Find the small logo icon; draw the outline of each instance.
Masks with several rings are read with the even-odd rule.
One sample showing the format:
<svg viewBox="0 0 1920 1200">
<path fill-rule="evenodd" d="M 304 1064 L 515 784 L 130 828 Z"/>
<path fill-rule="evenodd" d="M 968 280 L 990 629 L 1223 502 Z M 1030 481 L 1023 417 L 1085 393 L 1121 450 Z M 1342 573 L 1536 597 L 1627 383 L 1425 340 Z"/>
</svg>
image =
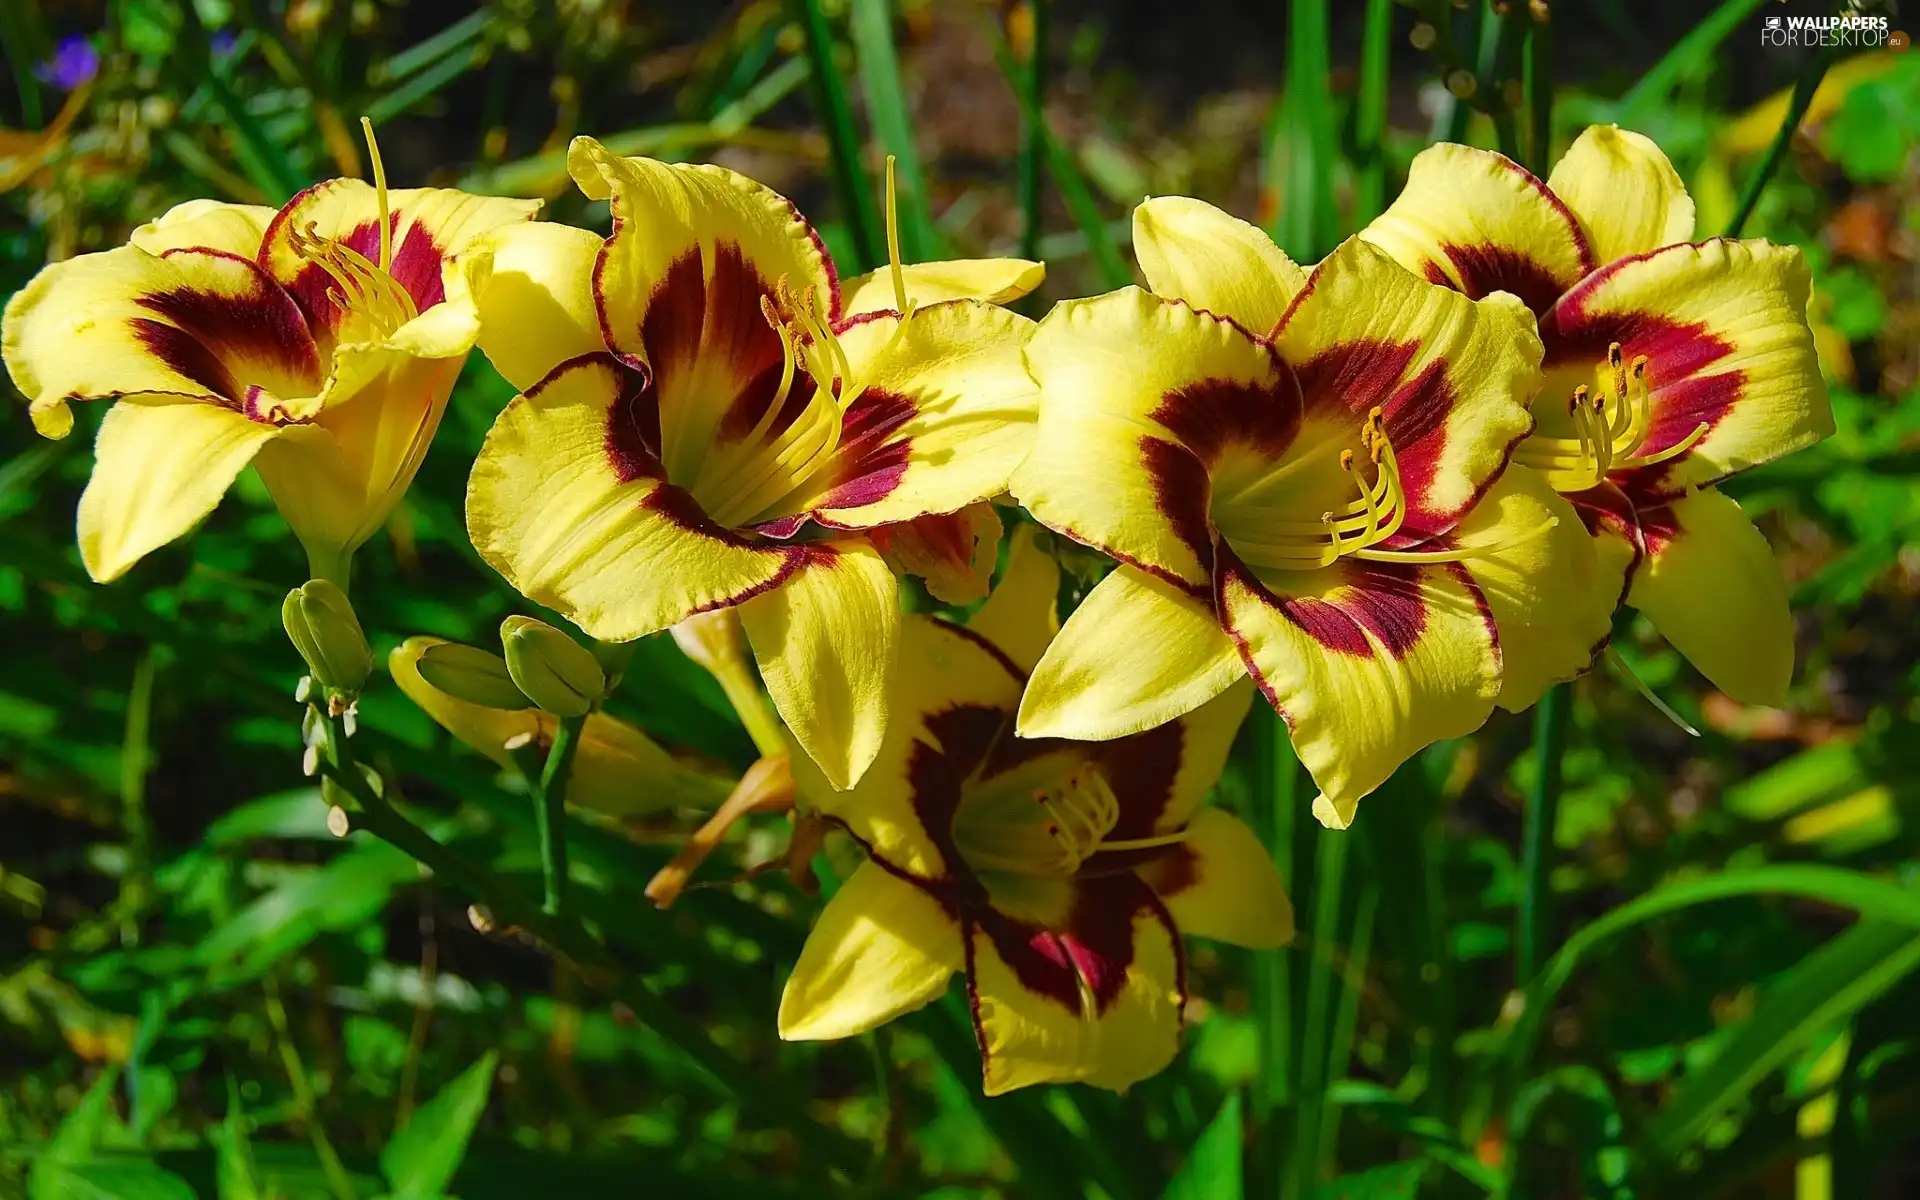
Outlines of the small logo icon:
<svg viewBox="0 0 1920 1200">
<path fill-rule="evenodd" d="M 1777 16 L 1766 17 L 1766 30 L 1778 30 L 1781 26 L 1781 19 Z"/>
</svg>

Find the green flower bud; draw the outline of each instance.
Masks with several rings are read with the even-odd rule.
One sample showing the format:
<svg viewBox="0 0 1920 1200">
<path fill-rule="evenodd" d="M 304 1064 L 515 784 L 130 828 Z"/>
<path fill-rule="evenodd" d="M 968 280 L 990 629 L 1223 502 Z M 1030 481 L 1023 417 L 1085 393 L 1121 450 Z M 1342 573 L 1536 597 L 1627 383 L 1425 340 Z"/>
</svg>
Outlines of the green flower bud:
<svg viewBox="0 0 1920 1200">
<path fill-rule="evenodd" d="M 363 687 L 372 670 L 371 650 L 346 594 L 333 582 L 316 578 L 289 592 L 282 607 L 283 623 L 288 636 L 306 662 L 313 677 L 324 687 L 338 692 L 355 693 Z"/>
<path fill-rule="evenodd" d="M 543 710 L 562 717 L 583 716 L 606 692 L 605 674 L 593 654 L 564 632 L 537 619 L 517 615 L 506 618 L 501 627 L 501 638 L 508 670 L 517 688 Z"/>
<path fill-rule="evenodd" d="M 492 709 L 521 710 L 533 707 L 533 702 L 516 686 L 507 664 L 500 656 L 469 646 L 453 643 L 435 643 L 421 653 L 417 662 L 418 673 L 433 688 L 457 699 Z"/>
</svg>

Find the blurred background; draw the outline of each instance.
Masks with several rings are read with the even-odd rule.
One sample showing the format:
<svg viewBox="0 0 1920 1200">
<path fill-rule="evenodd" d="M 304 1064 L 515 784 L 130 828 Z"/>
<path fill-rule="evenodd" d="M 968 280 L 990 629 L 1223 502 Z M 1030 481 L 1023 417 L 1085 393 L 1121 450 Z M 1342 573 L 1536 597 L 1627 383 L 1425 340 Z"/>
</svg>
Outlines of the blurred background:
<svg viewBox="0 0 1920 1200">
<path fill-rule="evenodd" d="M 1655 137 L 1689 180 L 1703 236 L 1724 229 L 1778 139 L 1796 81 L 1809 104 L 1744 232 L 1802 246 L 1817 280 L 1812 314 L 1839 432 L 1728 487 L 1772 539 L 1795 599 L 1800 663 L 1789 708 L 1757 711 L 1720 696 L 1642 623 L 1621 621 L 1622 659 L 1675 717 L 1606 665 L 1576 686 L 1548 868 L 1523 870 L 1523 808 L 1540 777 L 1530 719 L 1498 715 L 1479 736 L 1423 753 L 1341 835 L 1275 811 L 1252 754 L 1238 755 L 1219 797 L 1267 832 L 1293 887 L 1301 937 L 1277 955 L 1193 943 L 1189 1039 L 1175 1067 L 1124 1096 L 1060 1087 L 984 1101 L 961 996 L 846 1044 L 783 1046 L 772 1024 L 779 992 L 818 902 L 777 874 L 726 882 L 784 847 L 780 818 L 745 824 L 669 913 L 640 892 L 704 813 L 577 814 L 570 829 L 582 907 L 633 975 L 761 1085 L 744 1095 L 526 938 L 476 928 L 465 897 L 364 835 L 337 840 L 299 767 L 298 658 L 279 631 L 279 598 L 307 575 L 301 553 L 251 474 L 200 531 L 106 588 L 87 582 L 72 541 L 97 405 L 65 442 L 39 440 L 21 403 L 0 414 L 0 1197 L 773 1195 L 1194 1197 L 1541 1196 L 1914 1197 L 1920 1187 L 1920 581 L 1920 53 L 1763 49 L 1763 16 L 1833 12 L 1822 0 L 1551 3 L 1554 149 L 1591 121 L 1616 121 Z M 196 196 L 275 205 L 317 178 L 365 173 L 357 118 L 374 120 L 391 181 L 548 198 L 547 218 L 605 229 L 564 174 L 567 139 L 587 132 L 623 153 L 724 163 L 786 192 L 817 222 L 846 275 L 875 266 L 880 155 L 899 155 L 907 258 L 1024 254 L 1048 261 L 1048 282 L 1030 309 L 1131 281 L 1127 212 L 1144 195 L 1193 194 L 1273 229 L 1296 260 L 1313 262 L 1392 198 L 1412 154 L 1440 135 L 1490 146 L 1526 81 L 1498 31 L 1529 5 L 924 0 L 441 2 L 437 0 L 0 0 L 0 296 L 51 260 L 122 244 L 131 227 Z M 475 354 L 412 494 L 360 557 L 355 598 L 378 656 L 412 633 L 493 645 L 499 619 L 525 605 L 467 546 L 460 504 L 478 442 L 512 391 Z M 362 704 L 360 742 L 439 838 L 535 891 L 540 868 L 525 791 L 377 679 Z M 663 636 L 645 640 L 611 709 L 717 774 L 739 773 L 755 755 L 719 689 Z M 1546 970 L 1515 944 L 1522 907 L 1545 920 Z"/>
</svg>

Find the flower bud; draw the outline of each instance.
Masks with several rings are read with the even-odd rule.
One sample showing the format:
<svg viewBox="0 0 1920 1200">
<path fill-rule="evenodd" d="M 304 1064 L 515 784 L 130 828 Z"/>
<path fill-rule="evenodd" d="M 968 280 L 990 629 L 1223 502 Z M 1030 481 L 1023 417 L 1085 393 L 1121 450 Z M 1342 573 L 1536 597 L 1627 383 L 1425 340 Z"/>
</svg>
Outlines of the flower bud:
<svg viewBox="0 0 1920 1200">
<path fill-rule="evenodd" d="M 537 619 L 518 615 L 507 618 L 501 626 L 501 638 L 508 671 L 521 692 L 544 710 L 562 717 L 584 716 L 605 693 L 605 674 L 593 654 L 564 632 Z"/>
<path fill-rule="evenodd" d="M 470 646 L 441 641 L 426 647 L 418 657 L 416 667 L 422 678 L 437 690 L 462 701 L 491 709 L 522 710 L 533 707 L 533 703 L 514 682 L 507 664 L 500 656 Z"/>
<path fill-rule="evenodd" d="M 347 596 L 337 585 L 325 579 L 314 579 L 288 593 L 281 612 L 286 633 L 307 664 L 313 677 L 323 686 L 334 691 L 352 693 L 360 691 L 372 671 L 371 650 Z"/>
</svg>

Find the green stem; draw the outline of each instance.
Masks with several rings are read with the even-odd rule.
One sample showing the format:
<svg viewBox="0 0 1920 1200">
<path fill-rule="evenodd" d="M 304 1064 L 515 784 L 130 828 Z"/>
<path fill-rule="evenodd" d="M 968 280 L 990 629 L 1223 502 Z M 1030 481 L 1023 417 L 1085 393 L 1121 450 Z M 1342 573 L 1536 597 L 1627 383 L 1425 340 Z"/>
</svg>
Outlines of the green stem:
<svg viewBox="0 0 1920 1200">
<path fill-rule="evenodd" d="M 788 745 L 779 720 L 771 710 L 767 697 L 746 669 L 744 661 L 731 661 L 720 664 L 713 672 L 725 695 L 760 753 L 764 757 L 787 753 Z"/>
<path fill-rule="evenodd" d="M 1322 829 L 1316 832 L 1316 867 L 1314 873 L 1315 914 L 1303 1018 L 1296 1095 L 1296 1121 L 1291 1160 L 1292 1172 L 1281 1194 L 1289 1199 L 1313 1195 L 1319 1183 L 1323 1101 L 1334 1035 L 1333 1005 L 1334 959 L 1339 944 L 1344 894 L 1344 869 L 1351 840 L 1349 833 Z"/>
<path fill-rule="evenodd" d="M 544 881 L 544 913 L 559 918 L 567 913 L 568 860 L 565 830 L 565 795 L 586 714 L 560 719 L 552 746 L 548 749 L 536 788 L 538 807 L 536 813 Z"/>
<path fill-rule="evenodd" d="M 1516 945 L 1516 985 L 1524 987 L 1536 976 L 1547 954 L 1547 931 L 1551 918 L 1551 857 L 1562 779 L 1562 760 L 1565 748 L 1569 700 L 1567 684 L 1552 687 L 1536 706 L 1534 746 L 1536 781 L 1523 824 L 1522 889 Z"/>
<path fill-rule="evenodd" d="M 1363 225 L 1385 209 L 1386 172 L 1385 139 L 1388 92 L 1390 85 L 1393 0 L 1367 0 L 1364 22 L 1356 116 L 1356 135 L 1359 171 L 1356 192 L 1355 226 Z"/>
<path fill-rule="evenodd" d="M 885 259 L 879 213 L 861 161 L 862 142 L 854 121 L 841 71 L 835 60 L 835 43 L 818 0 L 795 0 L 798 16 L 805 35 L 817 100 L 828 135 L 836 183 L 845 209 L 848 228 L 861 271 L 877 267 Z"/>
<path fill-rule="evenodd" d="M 1771 178 L 1777 169 L 1822 80 L 1836 58 L 1834 50 L 1822 48 L 1809 60 L 1796 81 L 1786 116 L 1741 194 L 1736 211 L 1726 228 L 1725 237 L 1738 238 Z"/>
<path fill-rule="evenodd" d="M 342 592 L 350 593 L 350 580 L 353 555 L 351 551 L 341 551 L 335 548 L 319 549 L 308 547 L 309 579 L 324 579 L 338 586 Z"/>
<path fill-rule="evenodd" d="M 1528 32 L 1524 50 L 1523 87 L 1529 127 L 1525 165 L 1538 177 L 1544 178 L 1552 162 L 1553 32 L 1550 22 L 1535 21 Z"/>
<path fill-rule="evenodd" d="M 700 1068 L 696 1073 L 720 1098 L 739 1103 L 772 1124 L 790 1127 L 817 1145 L 833 1165 L 853 1171 L 866 1163 L 866 1150 L 803 1116 L 799 1101 L 731 1057 L 702 1030 L 679 1014 L 649 983 L 628 976 L 605 946 L 574 916 L 550 916 L 514 885 L 462 857 L 401 814 L 370 786 L 354 762 L 341 717 L 328 717 L 327 753 L 318 767 L 322 775 L 347 792 L 358 805 L 351 822 L 407 854 L 460 891 L 487 906 L 498 920 L 522 929 L 593 975 L 596 982 L 633 1012 L 638 1022 L 654 1030 Z"/>
<path fill-rule="evenodd" d="M 1528 19 L 1523 5 L 1511 5 L 1503 12 L 1496 12 L 1491 0 L 1487 1 L 1482 13 L 1482 30 L 1476 74 L 1482 106 L 1492 118 L 1500 151 L 1517 163 L 1524 158 L 1515 112 L 1508 102 L 1507 84 L 1520 75 L 1520 59 Z"/>
<path fill-rule="evenodd" d="M 1038 261 L 1040 254 L 1042 188 L 1045 153 L 1045 131 L 1037 117 L 1044 112 L 1047 33 L 1047 0 L 1029 0 L 1027 8 L 1031 15 L 1031 36 L 1024 78 L 1025 98 L 1022 114 L 1020 153 L 1018 165 L 1018 190 L 1022 214 L 1020 257 Z"/>
<path fill-rule="evenodd" d="M 1281 1114 L 1294 1099 L 1295 1042 L 1293 958 L 1286 950 L 1253 953 L 1249 969 L 1258 1051 L 1258 1072 L 1251 1093 L 1256 1133 L 1253 1171 L 1270 1183 L 1254 1192 L 1258 1196 L 1275 1195 L 1288 1186 L 1288 1158 L 1283 1145 Z M 1250 776 L 1248 821 L 1297 894 L 1302 882 L 1294 865 L 1297 836 L 1297 793 L 1299 769 L 1283 719 L 1266 704 L 1257 704 L 1249 717 Z"/>
<path fill-rule="evenodd" d="M 29 45 L 44 45 L 44 30 L 34 30 L 41 36 L 36 37 L 29 33 L 26 24 L 29 20 L 37 20 L 37 4 L 16 4 L 11 0 L 0 0 L 0 31 L 6 35 L 0 38 L 18 89 L 21 105 L 22 129 L 31 132 L 39 131 L 44 118 L 41 102 L 40 85 L 34 74 L 33 52 Z"/>
<path fill-rule="evenodd" d="M 1455 95 L 1449 85 L 1443 96 L 1436 126 L 1435 141 L 1465 143 L 1472 109 L 1471 101 Z M 1487 31 L 1485 27 L 1491 20 L 1491 14 L 1484 12 L 1469 12 L 1467 19 L 1484 18 L 1479 25 L 1482 49 Z M 1443 85 L 1450 84 L 1450 72 L 1443 59 Z M 1457 70 L 1468 69 L 1463 63 Z"/>
<path fill-rule="evenodd" d="M 122 822 L 127 841 L 128 858 L 120 889 L 129 906 L 136 909 L 144 906 L 144 897 L 151 894 L 153 861 L 151 826 L 145 802 L 147 777 L 152 763 L 151 716 L 156 666 L 155 649 L 149 644 L 138 658 L 129 691 L 121 764 Z M 122 939 L 129 947 L 138 941 L 138 923 L 131 920 L 122 926 Z"/>
<path fill-rule="evenodd" d="M 1288 42 L 1285 135 L 1285 192 L 1278 220 L 1278 243 L 1299 262 L 1312 262 L 1330 248 L 1334 226 L 1333 175 L 1337 165 L 1331 95 L 1328 0 L 1294 0 L 1288 11 Z"/>
<path fill-rule="evenodd" d="M 293 1039 L 276 979 L 269 973 L 264 979 L 267 1014 L 282 1061 L 294 1093 L 295 1110 L 307 1128 L 317 1157 L 336 1200 L 357 1200 L 359 1194 L 330 1141 L 319 1118 L 313 1092 Z"/>
</svg>

